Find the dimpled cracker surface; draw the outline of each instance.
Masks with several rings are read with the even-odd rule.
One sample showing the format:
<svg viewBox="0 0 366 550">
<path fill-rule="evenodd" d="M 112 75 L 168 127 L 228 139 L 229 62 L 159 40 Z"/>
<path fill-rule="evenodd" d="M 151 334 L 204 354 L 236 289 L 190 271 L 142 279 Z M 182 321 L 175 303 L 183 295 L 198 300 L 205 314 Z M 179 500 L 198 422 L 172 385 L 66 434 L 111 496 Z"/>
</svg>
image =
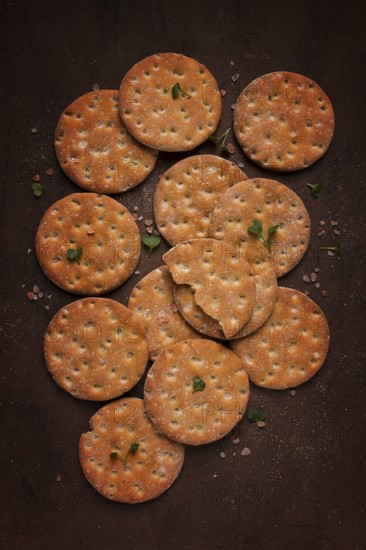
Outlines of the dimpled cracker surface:
<svg viewBox="0 0 366 550">
<path fill-rule="evenodd" d="M 325 315 L 318 305 L 303 293 L 289 288 L 279 287 L 276 305 L 266 324 L 253 334 L 240 340 L 230 342 L 230 347 L 242 360 L 252 382 L 262 387 L 274 389 L 284 389 L 297 386 L 305 382 L 315 375 L 324 363 L 328 349 L 330 336 L 328 324 Z"/>
<path fill-rule="evenodd" d="M 219 197 L 234 184 L 247 178 L 237 165 L 225 159 L 212 155 L 197 155 L 181 160 L 166 171 L 160 178 L 154 197 L 154 215 L 158 229 L 165 239 L 173 246 L 184 240 L 208 237 L 211 214 Z"/>
<path fill-rule="evenodd" d="M 247 335 L 258 329 L 267 319 L 272 312 L 276 300 L 277 290 L 277 280 L 275 272 L 272 265 L 269 251 L 260 243 L 248 244 L 242 252 L 249 263 L 254 275 L 254 280 L 256 285 L 254 305 L 252 315 L 241 329 L 229 339 L 236 339 Z M 227 339 L 222 330 L 219 323 L 204 312 L 196 303 L 194 299 L 194 294 L 190 286 L 186 285 L 180 285 L 174 284 L 174 293 L 175 301 L 183 317 L 198 331 L 214 338 L 223 339 Z"/>
<path fill-rule="evenodd" d="M 194 300 L 209 316 L 219 321 L 225 337 L 231 337 L 247 322 L 252 314 L 255 296 L 255 284 L 252 271 L 247 261 L 240 255 L 239 251 L 229 244 L 212 239 L 195 239 L 178 244 L 163 255 L 163 259 L 167 264 L 173 279 L 177 284 L 189 284 L 194 292 Z"/>
<path fill-rule="evenodd" d="M 105 400 L 117 397 L 128 391 L 139 381 L 145 370 L 148 359 L 148 345 L 144 330 L 134 314 L 126 307 L 111 299 L 99 298 L 84 298 L 62 308 L 49 323 L 44 340 L 44 354 L 47 367 L 57 384 L 72 395 L 81 399 L 96 400 Z"/>
<path fill-rule="evenodd" d="M 179 341 L 191 338 L 199 338 L 202 336 L 186 322 L 179 312 L 174 300 L 173 285 L 174 284 L 167 266 L 163 266 L 154 270 L 144 277 L 133 289 L 129 301 L 128 306 L 144 327 L 146 332 L 150 351 L 150 359 L 154 361 L 164 347 Z"/>
<path fill-rule="evenodd" d="M 145 410 L 143 400 L 135 398 L 125 398 L 110 403 L 99 410 L 90 420 L 91 431 L 82 434 L 79 446 L 79 456 L 81 465 L 86 478 L 93 487 L 106 498 L 116 501 L 127 503 L 140 503 L 157 497 L 162 493 L 173 483 L 179 474 L 184 461 L 184 446 L 167 438 L 152 425 Z M 132 444 L 139 445 L 134 452 L 129 451 Z M 114 458 L 109 455 L 115 452 Z"/>
<path fill-rule="evenodd" d="M 36 237 L 36 253 L 42 270 L 55 284 L 72 293 L 96 295 L 106 293 L 121 285 L 133 272 L 139 260 L 141 245 L 139 230 L 129 211 L 121 204 L 108 196 L 91 193 L 77 193 L 65 197 L 49 207 L 39 225 Z M 67 250 L 77 250 L 82 248 L 81 259 L 70 261 L 67 257 Z"/>
<path fill-rule="evenodd" d="M 249 386 L 248 377 L 241 360 L 232 352 L 218 343 L 208 340 L 189 340 L 171 345 L 163 351 L 148 373 L 145 384 L 144 396 L 146 408 L 152 421 L 157 428 L 174 440 L 191 445 L 198 445 L 212 442 L 225 436 L 240 420 L 244 414 L 249 397 Z M 205 385 L 203 391 L 195 391 L 193 380 L 199 378 Z"/>
<path fill-rule="evenodd" d="M 251 82 L 238 97 L 234 114 L 234 130 L 236 137 L 244 152 L 250 159 L 264 168 L 277 171 L 293 171 L 305 168 L 325 154 L 331 142 L 335 125 L 333 108 L 329 99 L 322 89 L 315 82 L 304 76 L 289 72 L 273 72 L 260 77 Z"/>
<path fill-rule="evenodd" d="M 82 188 L 100 193 L 116 193 L 125 191 L 135 186 L 146 178 L 152 170 L 156 162 L 157 152 L 137 142 L 122 124 L 118 111 L 118 91 L 112 90 L 99 90 L 81 96 L 67 107 L 61 115 L 55 133 L 55 149 L 60 165 L 69 178 Z"/>
<path fill-rule="evenodd" d="M 277 277 L 283 276 L 297 265 L 305 253 L 309 244 L 310 236 L 310 218 L 305 206 L 299 196 L 286 186 L 276 181 L 262 178 L 255 178 L 238 183 L 225 193 L 218 201 L 211 218 L 210 237 L 225 241 L 241 248 L 245 247 L 249 243 L 258 242 L 259 238 L 248 233 L 248 229 L 256 218 L 262 223 L 264 236 L 267 240 L 269 227 L 278 225 L 276 232 L 271 235 L 271 252 L 273 264 Z"/>
<path fill-rule="evenodd" d="M 147 57 L 132 67 L 125 76 L 120 87 L 120 115 L 126 127 L 135 138 L 142 143 L 152 148 L 164 151 L 188 151 L 198 146 L 214 133 L 221 117 L 221 96 L 215 79 L 207 68 L 195 60 L 181 54 L 171 53 L 162 53 Z M 173 87 L 178 83 L 180 87 L 190 98 L 178 92 L 178 97 L 173 97 Z"/>
</svg>

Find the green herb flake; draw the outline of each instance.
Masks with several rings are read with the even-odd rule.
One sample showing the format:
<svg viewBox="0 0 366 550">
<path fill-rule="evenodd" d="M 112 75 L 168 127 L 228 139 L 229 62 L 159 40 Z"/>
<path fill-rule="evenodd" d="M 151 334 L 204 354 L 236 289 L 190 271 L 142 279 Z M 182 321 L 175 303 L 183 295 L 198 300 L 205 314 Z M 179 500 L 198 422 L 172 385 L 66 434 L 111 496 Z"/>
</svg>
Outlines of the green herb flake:
<svg viewBox="0 0 366 550">
<path fill-rule="evenodd" d="M 206 385 L 206 384 L 200 377 L 196 376 L 195 375 L 192 379 L 193 390 L 192 394 L 193 394 L 199 391 L 203 391 L 205 389 Z"/>
<path fill-rule="evenodd" d="M 149 249 L 148 257 L 149 256 L 150 257 L 152 251 L 160 244 L 161 240 L 162 239 L 158 236 L 144 236 L 142 240 L 143 240 L 143 242 Z"/>
<path fill-rule="evenodd" d="M 44 188 L 41 183 L 37 182 L 33 182 L 35 183 L 32 183 L 31 188 L 33 192 L 34 196 L 38 198 L 42 196 L 44 189 Z"/>
<path fill-rule="evenodd" d="M 115 452 L 111 452 L 109 456 L 111 459 L 115 459 L 120 458 L 118 452 L 114 451 Z"/>
<path fill-rule="evenodd" d="M 272 248 L 272 244 L 270 238 L 277 230 L 279 226 L 278 224 L 276 225 L 270 226 L 267 231 L 268 233 L 268 238 L 266 239 L 264 238 L 263 233 L 263 228 L 262 224 L 259 220 L 255 219 L 252 222 L 252 226 L 248 227 L 248 231 L 250 234 L 258 236 L 270 252 Z"/>
<path fill-rule="evenodd" d="M 221 147 L 221 149 L 227 153 L 233 152 L 229 150 L 228 146 L 225 145 L 226 143 L 227 138 L 231 130 L 231 128 L 229 128 L 220 136 L 211 135 L 208 139 L 208 140 L 212 141 Z"/>
<path fill-rule="evenodd" d="M 172 95 L 173 99 L 177 99 L 179 96 L 180 95 L 188 99 L 192 98 L 191 97 L 190 95 L 183 90 L 181 88 L 179 83 L 177 82 L 172 88 Z"/>
<path fill-rule="evenodd" d="M 79 248 L 75 249 L 68 249 L 66 255 L 67 255 L 67 259 L 71 262 L 76 261 L 79 265 L 82 254 L 82 247 Z"/>
<path fill-rule="evenodd" d="M 336 243 L 335 245 L 331 246 L 319 246 L 319 250 L 326 250 L 333 251 L 339 253 L 341 251 L 341 247 L 340 243 Z"/>
<path fill-rule="evenodd" d="M 317 184 L 305 184 L 311 189 L 311 193 L 313 197 L 317 198 L 323 188 L 323 184 L 319 183 L 315 183 Z"/>
<path fill-rule="evenodd" d="M 259 422 L 263 422 L 266 418 L 266 413 L 263 407 L 256 408 L 252 407 L 249 407 L 247 413 L 247 420 L 251 422 L 256 424 Z"/>
</svg>

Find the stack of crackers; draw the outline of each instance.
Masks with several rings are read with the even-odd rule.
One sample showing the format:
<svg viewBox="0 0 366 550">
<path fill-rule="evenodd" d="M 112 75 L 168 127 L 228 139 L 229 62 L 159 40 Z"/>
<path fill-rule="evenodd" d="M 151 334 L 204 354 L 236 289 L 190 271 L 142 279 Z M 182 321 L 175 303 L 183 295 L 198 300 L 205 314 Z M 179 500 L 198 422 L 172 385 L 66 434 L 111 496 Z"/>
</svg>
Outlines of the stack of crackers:
<svg viewBox="0 0 366 550">
<path fill-rule="evenodd" d="M 202 445 L 225 437 L 243 417 L 249 398 L 249 383 L 276 390 L 292 388 L 310 379 L 323 365 L 329 345 L 329 329 L 324 313 L 312 300 L 297 290 L 278 286 L 277 280 L 298 265 L 310 242 L 310 218 L 304 203 L 296 193 L 276 180 L 249 177 L 230 161 L 214 155 L 190 155 L 170 167 L 160 178 L 154 197 L 154 216 L 160 233 L 172 247 L 163 257 L 164 264 L 141 279 L 133 289 L 127 306 L 102 296 L 123 284 L 133 274 L 140 256 L 141 240 L 137 226 L 129 210 L 108 195 L 125 192 L 145 180 L 153 170 L 159 151 L 190 151 L 211 137 L 220 122 L 221 97 L 216 80 L 204 65 L 183 55 L 168 53 L 149 56 L 132 67 L 123 79 L 119 90 L 98 90 L 85 94 L 67 107 L 60 117 L 55 134 L 55 146 L 61 169 L 85 191 L 67 196 L 50 206 L 40 223 L 36 238 L 37 257 L 45 274 L 56 284 L 68 292 L 85 296 L 61 309 L 50 322 L 45 335 L 44 352 L 47 367 L 58 385 L 76 398 L 98 401 L 115 399 L 96 412 L 90 420 L 91 430 L 80 437 L 80 461 L 87 480 L 105 497 L 122 502 L 135 503 L 152 499 L 167 489 L 177 477 L 184 462 L 184 445 Z M 291 171 L 309 166 L 327 151 L 333 134 L 334 114 L 330 101 L 316 83 L 295 73 L 277 72 L 256 79 L 245 88 L 238 99 L 234 117 L 234 132 L 245 154 L 264 169 Z M 149 358 L 153 363 L 146 376 L 143 399 L 121 396 L 133 388 L 145 372 Z"/>
</svg>

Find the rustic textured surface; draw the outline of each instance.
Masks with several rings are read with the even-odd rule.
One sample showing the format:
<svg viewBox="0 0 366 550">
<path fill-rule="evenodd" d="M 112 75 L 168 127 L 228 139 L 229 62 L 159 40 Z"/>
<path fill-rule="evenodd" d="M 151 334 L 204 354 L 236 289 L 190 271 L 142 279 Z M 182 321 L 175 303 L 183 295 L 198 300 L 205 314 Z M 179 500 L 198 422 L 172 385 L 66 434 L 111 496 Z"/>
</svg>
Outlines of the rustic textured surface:
<svg viewBox="0 0 366 550">
<path fill-rule="evenodd" d="M 207 68 L 198 61 L 178 53 L 158 53 L 141 60 L 135 64 L 123 78 L 120 89 L 120 115 L 125 125 L 135 138 L 146 145 L 162 151 L 188 151 L 198 146 L 214 133 L 219 122 L 221 114 L 221 97 L 216 80 Z M 173 88 L 177 83 L 186 96 L 179 92 L 176 98 L 173 94 Z"/>
<path fill-rule="evenodd" d="M 57 384 L 76 398 L 98 401 L 107 400 L 120 396 L 128 391 L 139 381 L 145 370 L 148 360 L 148 343 L 143 326 L 129 309 L 114 300 L 103 298 L 85 298 L 60 309 L 48 325 L 44 340 L 44 354 L 47 367 Z"/>
<path fill-rule="evenodd" d="M 108 499 L 131 504 L 142 502 L 155 498 L 168 489 L 178 476 L 183 465 L 184 457 L 184 446 L 167 438 L 153 426 L 146 413 L 143 400 L 134 398 L 126 398 L 110 403 L 94 414 L 90 421 L 91 430 L 82 434 L 79 446 L 80 461 L 84 474 L 93 487 Z M 127 454 L 133 444 L 138 444 L 136 452 Z M 110 453 L 117 453 L 118 457 L 110 457 Z"/>
<path fill-rule="evenodd" d="M 3 61 L 1 101 L 2 233 L 3 252 L 1 264 L 3 328 L 1 398 L 1 545 L 16 550 L 102 550 L 134 549 L 139 550 L 235 549 L 246 550 L 362 550 L 366 543 L 362 468 L 365 461 L 364 409 L 365 393 L 364 257 L 366 185 L 364 181 L 366 76 L 364 71 L 365 7 L 360 1 L 308 2 L 230 0 L 216 4 L 211 1 L 151 2 L 47 1 L 22 2 L 10 0 L 1 4 L 2 29 L 0 54 Z M 182 52 L 206 64 L 227 93 L 223 100 L 223 115 L 216 135 L 221 135 L 233 121 L 232 105 L 245 85 L 262 74 L 283 69 L 309 75 L 325 89 L 335 108 L 336 130 L 331 146 L 324 157 L 305 170 L 279 176 L 262 170 L 245 157 L 238 143 L 230 159 L 243 163 L 247 176 L 278 178 L 302 198 L 312 219 L 311 246 L 299 265 L 281 280 L 281 285 L 311 292 L 310 297 L 320 304 L 328 319 L 332 338 L 326 362 L 314 378 L 297 388 L 295 397 L 288 392 L 267 390 L 251 385 L 250 406 L 264 406 L 268 417 L 262 430 L 243 419 L 232 432 L 241 441 L 235 446 L 230 435 L 214 444 L 187 449 L 182 473 L 168 491 L 155 500 L 136 506 L 115 503 L 100 496 L 85 480 L 78 461 L 78 441 L 99 405 L 73 398 L 55 384 L 43 364 L 42 336 L 54 314 L 76 298 L 53 284 L 40 270 L 34 254 L 34 239 L 40 219 L 49 206 L 66 195 L 81 190 L 59 169 L 53 146 L 54 129 L 64 107 L 98 83 L 101 88 L 116 88 L 132 64 L 153 53 L 170 50 Z M 161 154 L 149 179 L 118 198 L 131 212 L 137 203 L 143 216 L 152 219 L 152 196 L 159 175 L 186 155 Z M 138 268 L 139 272 L 108 296 L 125 304 L 137 281 L 162 263 L 167 244 L 163 242 L 149 257 L 144 247 Z M 29 188 L 34 173 L 39 172 L 46 192 L 36 200 Z M 318 250 L 318 245 L 339 242 L 343 245 L 340 257 Z M 194 154 L 222 154 L 211 141 L 200 147 Z M 25 295 L 36 283 L 45 295 L 33 303 Z M 319 182 L 325 187 L 316 201 L 305 184 Z M 319 289 L 301 279 L 318 267 Z M 325 236 L 317 238 L 318 221 L 325 220 Z M 143 379 L 130 394 L 142 398 Z M 239 455 L 244 447 L 252 449 L 249 457 Z M 48 167 L 55 169 L 52 178 L 44 174 Z M 230 78 L 239 72 L 239 79 L 233 84 Z M 321 290 L 327 290 L 328 298 L 322 298 Z M 330 220 L 339 221 L 333 229 Z"/>
<path fill-rule="evenodd" d="M 55 133 L 55 149 L 61 167 L 70 178 L 81 187 L 89 191 L 109 194 L 123 192 L 135 186 L 145 179 L 153 170 L 158 152 L 142 145 L 133 138 L 122 124 L 118 111 L 118 92 L 114 90 L 98 90 L 86 94 L 74 100 L 61 114 Z"/>
<path fill-rule="evenodd" d="M 317 83 L 305 76 L 289 72 L 274 72 L 259 77 L 245 87 L 237 100 L 234 117 L 234 126 L 236 138 L 249 158 L 264 168 L 282 172 L 303 169 L 312 164 L 327 152 L 334 130 L 334 111 L 329 98 Z"/>
</svg>

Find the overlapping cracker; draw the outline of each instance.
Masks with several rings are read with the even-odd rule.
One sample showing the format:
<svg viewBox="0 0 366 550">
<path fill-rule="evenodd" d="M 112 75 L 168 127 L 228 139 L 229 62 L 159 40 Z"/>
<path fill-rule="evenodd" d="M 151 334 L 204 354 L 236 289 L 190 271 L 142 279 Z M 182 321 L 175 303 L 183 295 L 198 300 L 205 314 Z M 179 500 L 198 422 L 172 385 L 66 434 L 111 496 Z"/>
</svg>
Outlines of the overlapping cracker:
<svg viewBox="0 0 366 550">
<path fill-rule="evenodd" d="M 238 183 L 221 196 L 212 214 L 210 229 L 210 237 L 228 242 L 241 249 L 251 243 L 261 242 L 258 237 L 250 234 L 247 229 L 252 225 L 254 219 L 259 220 L 263 226 L 264 239 L 268 239 L 268 227 L 279 225 L 277 230 L 269 236 L 273 264 L 277 277 L 283 276 L 297 265 L 305 253 L 309 244 L 310 236 L 310 218 L 305 206 L 299 196 L 286 186 L 276 181 L 262 178 L 255 178 Z"/>
<path fill-rule="evenodd" d="M 154 270 L 144 277 L 133 289 L 130 296 L 128 306 L 144 327 L 148 341 L 150 353 L 150 360 L 155 361 L 163 348 L 176 342 L 191 338 L 199 338 L 202 336 L 188 324 L 180 314 L 174 300 L 173 285 L 174 284 L 167 266 L 163 266 Z"/>
<path fill-rule="evenodd" d="M 77 193 L 65 197 L 50 206 L 40 222 L 36 237 L 36 251 L 39 262 L 44 273 L 56 284 L 71 293 L 97 295 L 106 293 L 121 285 L 133 272 L 139 260 L 141 245 L 139 230 L 132 216 L 124 206 L 108 196 L 91 193 Z M 73 250 L 77 257 L 71 261 L 67 256 L 68 250 Z M 81 247 L 82 251 L 79 259 L 78 255 Z"/>
<path fill-rule="evenodd" d="M 293 171 L 305 168 L 325 154 L 333 137 L 334 127 L 334 113 L 330 100 L 318 84 L 305 76 L 289 72 L 274 72 L 262 76 L 251 82 L 238 97 L 234 114 L 234 129 L 236 137 L 244 152 L 250 159 L 264 168 L 277 171 Z"/>
<path fill-rule="evenodd" d="M 163 259 L 167 264 L 173 279 L 178 284 L 189 284 L 195 293 L 194 300 L 209 316 L 219 321 L 221 327 L 226 337 L 232 337 L 247 322 L 252 314 L 255 296 L 255 284 L 252 271 L 248 263 L 232 245 L 212 239 L 194 239 L 180 243 L 163 255 Z"/>
<path fill-rule="evenodd" d="M 49 323 L 44 340 L 44 354 L 47 367 L 57 384 L 72 395 L 80 399 L 97 400 L 105 400 L 117 397 L 128 391 L 139 381 L 145 370 L 148 359 L 148 344 L 144 329 L 135 316 L 129 309 L 114 300 L 102 298 L 84 298 L 62 308 Z"/>
<path fill-rule="evenodd" d="M 192 445 L 198 445 L 212 442 L 225 436 L 241 419 L 245 411 L 249 396 L 249 386 L 247 374 L 240 359 L 232 352 L 218 343 L 208 340 L 187 340 L 168 347 L 162 352 L 148 373 L 145 384 L 144 397 L 146 409 L 155 426 L 173 440 Z"/>
<path fill-rule="evenodd" d="M 315 375 L 324 363 L 328 349 L 330 336 L 327 320 L 321 308 L 303 293 L 289 288 L 279 287 L 276 305 L 266 324 L 253 334 L 242 339 L 230 342 L 230 347 L 242 360 L 252 382 L 262 387 L 274 389 L 284 389 L 297 386 L 305 382 Z"/>
<path fill-rule="evenodd" d="M 144 180 L 150 173 L 154 167 L 157 156 L 157 151 L 146 147 L 134 139 L 121 122 L 118 111 L 118 90 L 98 90 L 86 94 L 78 98 L 65 109 L 61 115 L 55 133 L 55 148 L 60 165 L 71 180 L 84 189 L 100 193 L 116 193 L 125 191 L 135 186 Z"/>
<path fill-rule="evenodd" d="M 214 133 L 221 117 L 221 96 L 215 79 L 207 68 L 195 60 L 181 54 L 171 53 L 162 53 L 147 57 L 133 66 L 125 76 L 121 84 L 119 97 L 120 103 L 120 114 L 125 126 L 136 139 L 147 146 L 164 151 L 188 151 L 198 146 Z M 178 84 L 188 97 L 179 91 L 174 98 L 174 88 Z"/>
<path fill-rule="evenodd" d="M 91 431 L 82 434 L 79 446 L 79 455 L 82 468 L 86 478 L 93 487 L 106 498 L 116 501 L 127 503 L 139 503 L 155 498 L 164 492 L 175 480 L 179 474 L 184 461 L 184 446 L 167 438 L 154 427 L 147 416 L 142 399 L 132 398 L 125 398 L 113 402 L 105 406 L 92 416 L 90 420 Z"/>
<path fill-rule="evenodd" d="M 208 237 L 211 214 L 219 197 L 234 184 L 248 178 L 237 165 L 225 159 L 212 155 L 197 155 L 182 160 L 176 163 L 163 174 L 160 179 L 154 195 L 154 215 L 158 229 L 167 241 L 173 246 L 184 240 Z"/>
<path fill-rule="evenodd" d="M 277 292 L 277 280 L 275 272 L 272 265 L 269 251 L 260 243 L 249 245 L 241 251 L 246 259 L 249 263 L 254 275 L 254 279 L 256 286 L 254 305 L 251 317 L 249 319 L 239 331 L 228 339 L 234 339 L 241 338 L 255 331 L 266 321 L 273 310 L 275 304 Z M 203 311 L 196 303 L 194 298 L 194 294 L 190 286 L 186 285 L 174 285 L 174 298 L 180 312 L 190 325 L 200 332 L 211 337 L 221 339 L 227 339 L 224 334 L 218 321 L 212 318 Z"/>
</svg>

